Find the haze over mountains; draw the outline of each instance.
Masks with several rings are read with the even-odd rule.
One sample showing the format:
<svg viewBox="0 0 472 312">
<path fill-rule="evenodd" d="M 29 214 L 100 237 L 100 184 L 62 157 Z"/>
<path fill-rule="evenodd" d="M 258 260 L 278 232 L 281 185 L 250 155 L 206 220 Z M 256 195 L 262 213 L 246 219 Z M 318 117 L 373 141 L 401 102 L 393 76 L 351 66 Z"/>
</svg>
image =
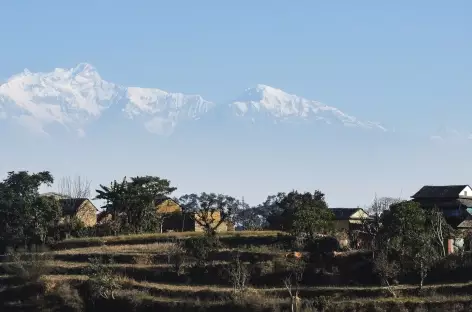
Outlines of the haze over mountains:
<svg viewBox="0 0 472 312">
<path fill-rule="evenodd" d="M 155 135 L 168 136 L 182 128 L 192 129 L 191 132 L 210 121 L 221 127 L 228 127 L 236 123 L 254 125 L 263 127 L 284 124 L 300 124 L 304 125 L 321 124 L 341 127 L 360 128 L 383 132 L 387 129 L 375 122 L 361 120 L 334 107 L 288 93 L 276 88 L 261 84 L 245 90 L 228 103 L 215 103 L 198 95 L 168 92 L 155 88 L 126 87 L 104 80 L 93 66 L 85 62 L 70 69 L 57 68 L 50 72 L 40 73 L 33 73 L 27 70 L 13 76 L 0 86 L 0 122 L 7 123 L 12 127 L 23 126 L 36 133 L 52 135 L 51 129 L 66 129 L 80 136 L 85 136 L 94 124 L 107 120 L 124 126 L 132 124 Z"/>
<path fill-rule="evenodd" d="M 328 105 L 285 92 L 276 88 L 260 84 L 229 97 L 234 99 L 224 103 L 217 103 L 198 95 L 167 92 L 159 89 L 122 86 L 103 79 L 93 65 L 82 63 L 71 69 L 57 68 L 50 72 L 34 73 L 27 70 L 13 76 L 0 85 L 0 140 L 6 152 L 0 155 L 0 168 L 5 172 L 12 170 L 49 170 L 58 177 L 79 174 L 90 178 L 96 186 L 124 177 L 149 174 L 169 178 L 178 189 L 177 194 L 205 191 L 230 194 L 256 204 L 270 194 L 293 189 L 312 191 L 318 188 L 326 192 L 329 201 L 347 206 L 363 204 L 358 198 L 372 198 L 374 189 L 382 194 L 391 192 L 378 186 L 378 175 L 392 159 L 392 146 L 405 145 L 404 139 L 379 123 L 369 121 Z M 356 188 L 345 190 L 341 198 L 336 193 L 338 178 L 353 182 L 360 176 L 370 177 L 360 190 Z M 411 161 L 402 156 L 394 160 L 400 162 Z"/>
</svg>

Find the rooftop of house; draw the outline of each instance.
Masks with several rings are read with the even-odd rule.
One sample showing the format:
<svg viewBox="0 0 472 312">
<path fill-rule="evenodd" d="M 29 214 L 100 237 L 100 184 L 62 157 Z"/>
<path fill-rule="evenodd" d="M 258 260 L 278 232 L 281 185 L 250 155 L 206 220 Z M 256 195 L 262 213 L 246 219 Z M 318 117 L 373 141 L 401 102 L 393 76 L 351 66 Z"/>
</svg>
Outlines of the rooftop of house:
<svg viewBox="0 0 472 312">
<path fill-rule="evenodd" d="M 44 193 L 40 194 L 40 196 L 49 197 L 53 197 L 57 199 L 64 199 L 71 198 L 68 196 L 60 193 L 54 192 L 46 192 L 48 193 Z"/>
<path fill-rule="evenodd" d="M 155 199 L 155 205 L 159 205 L 166 201 L 166 200 L 170 200 L 175 202 L 176 203 L 177 203 L 176 200 L 172 199 L 171 197 L 165 196 L 160 196 Z"/>
<path fill-rule="evenodd" d="M 334 213 L 336 221 L 337 220 L 346 220 L 351 219 L 352 215 L 353 215 L 360 210 L 364 211 L 362 210 L 364 209 L 357 207 L 359 208 L 331 208 L 330 210 Z"/>
<path fill-rule="evenodd" d="M 438 186 L 426 185 L 421 188 L 418 192 L 411 196 L 414 199 L 430 199 L 439 198 L 443 199 L 452 198 L 459 198 L 459 194 L 466 188 L 469 186 L 467 185 L 448 185 Z"/>
<path fill-rule="evenodd" d="M 58 200 L 61 205 L 64 214 L 73 214 L 77 212 L 77 211 L 80 207 L 85 201 L 90 201 L 86 198 L 63 198 Z M 90 202 L 92 205 L 94 204 Z M 94 208 L 97 210 L 99 209 Z"/>
</svg>

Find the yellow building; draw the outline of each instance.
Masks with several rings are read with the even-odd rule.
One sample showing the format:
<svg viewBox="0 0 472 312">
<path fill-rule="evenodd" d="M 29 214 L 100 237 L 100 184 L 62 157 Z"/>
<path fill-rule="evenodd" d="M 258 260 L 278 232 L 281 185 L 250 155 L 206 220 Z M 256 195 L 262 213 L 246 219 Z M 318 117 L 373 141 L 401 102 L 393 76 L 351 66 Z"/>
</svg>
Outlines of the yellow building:
<svg viewBox="0 0 472 312">
<path fill-rule="evenodd" d="M 184 213 L 180 205 L 174 200 L 168 197 L 160 197 L 155 200 L 156 213 L 166 215 L 162 222 L 162 232 L 171 231 L 190 231 L 203 232 L 204 228 L 197 221 L 199 218 L 198 214 L 194 213 L 190 216 L 189 213 Z M 234 226 L 229 222 L 224 221 L 220 224 L 216 230 L 218 232 L 234 231 Z M 102 224 L 111 221 L 111 215 L 103 211 L 98 214 L 98 223 Z M 212 227 L 216 227 L 219 222 L 221 217 L 219 212 L 215 212 L 212 217 Z"/>
<path fill-rule="evenodd" d="M 157 211 L 157 213 L 171 213 L 182 212 L 182 209 L 179 204 L 174 201 L 173 199 L 165 197 L 161 197 L 163 198 L 156 199 L 155 203 Z"/>
<path fill-rule="evenodd" d="M 95 206 L 89 199 L 85 198 L 72 198 L 68 196 L 58 193 L 50 192 L 48 193 L 41 194 L 41 196 L 48 197 L 52 197 L 60 203 L 62 210 L 62 217 L 59 223 L 63 223 L 70 219 L 74 217 L 79 220 L 83 223 L 85 227 L 94 227 L 97 223 L 97 212 L 98 210 Z"/>
<path fill-rule="evenodd" d="M 334 224 L 335 230 L 340 231 L 344 231 L 348 232 L 353 229 L 360 226 L 364 220 L 370 219 L 369 215 L 361 208 L 331 208 L 331 211 L 335 214 Z"/>
</svg>

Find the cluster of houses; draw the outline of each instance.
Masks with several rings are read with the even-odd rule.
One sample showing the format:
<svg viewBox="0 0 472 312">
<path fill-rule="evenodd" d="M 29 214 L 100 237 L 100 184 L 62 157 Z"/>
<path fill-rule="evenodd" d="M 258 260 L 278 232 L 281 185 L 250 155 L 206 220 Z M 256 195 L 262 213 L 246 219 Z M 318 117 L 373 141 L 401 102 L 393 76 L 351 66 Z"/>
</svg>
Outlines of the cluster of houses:
<svg viewBox="0 0 472 312">
<path fill-rule="evenodd" d="M 447 222 L 455 229 L 465 231 L 472 229 L 472 188 L 468 185 L 447 185 L 445 186 L 424 186 L 410 198 L 411 200 L 420 203 L 424 209 L 431 209 L 436 207 L 442 211 Z M 100 212 L 88 198 L 77 198 L 71 199 L 56 193 L 47 193 L 42 196 L 53 196 L 59 200 L 63 208 L 63 214 L 65 218 L 74 216 L 83 222 L 85 226 L 92 227 L 98 224 L 102 224 L 110 220 L 111 216 L 105 212 Z M 370 218 L 368 214 L 361 208 L 332 208 L 335 218 L 334 225 L 337 230 L 349 232 L 356 228 L 361 224 L 363 220 Z M 203 231 L 203 228 L 191 218 L 185 219 L 185 214 L 181 214 L 181 218 L 177 221 L 170 218 L 163 225 L 163 231 Z M 176 212 L 182 212 L 182 209 L 177 202 L 172 199 L 167 197 L 156 199 L 156 213 L 172 214 Z M 464 242 L 457 239 L 450 238 L 447 243 L 449 252 L 453 252 Z M 234 226 L 224 221 L 217 230 L 222 232 L 234 230 Z M 218 223 L 221 218 L 217 214 L 213 219 Z"/>
<path fill-rule="evenodd" d="M 58 193 L 48 192 L 41 195 L 44 196 L 52 197 L 59 201 L 63 212 L 62 222 L 73 217 L 81 221 L 85 227 L 92 227 L 98 224 L 104 224 L 108 222 L 112 219 L 112 215 L 104 211 L 99 211 L 89 198 L 71 198 Z M 178 203 L 169 197 L 160 197 L 155 200 L 156 209 L 156 213 L 169 215 L 163 222 L 161 231 L 188 231 L 203 232 L 204 230 L 202 226 L 192 218 L 186 214 L 182 213 L 182 209 Z M 225 232 L 229 230 L 234 230 L 234 226 L 227 222 L 223 222 L 217 227 L 217 232 Z M 221 218 L 219 212 L 215 212 L 212 217 L 214 224 L 218 224 Z"/>
</svg>

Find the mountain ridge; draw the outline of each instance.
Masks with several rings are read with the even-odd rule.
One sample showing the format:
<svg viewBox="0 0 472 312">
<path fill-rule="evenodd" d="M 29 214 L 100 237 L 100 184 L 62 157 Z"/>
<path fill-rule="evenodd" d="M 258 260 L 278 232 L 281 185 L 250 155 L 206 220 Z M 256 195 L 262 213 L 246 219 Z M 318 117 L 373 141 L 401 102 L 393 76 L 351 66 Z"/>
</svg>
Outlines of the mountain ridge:
<svg viewBox="0 0 472 312">
<path fill-rule="evenodd" d="M 262 123 L 269 122 L 273 124 L 307 122 L 313 121 L 374 130 L 387 131 L 381 124 L 369 121 L 362 121 L 334 107 L 285 92 L 280 89 L 262 84 L 247 89 L 227 104 L 217 104 L 204 98 L 197 94 L 174 93 L 155 88 L 127 87 L 104 80 L 93 65 L 86 63 L 80 63 L 71 69 L 57 68 L 50 72 L 32 72 L 26 69 L 22 72 L 12 76 L 4 83 L 0 85 L 0 120 L 12 120 L 37 132 L 48 133 L 47 128 L 54 123 L 76 131 L 79 136 L 85 136 L 87 125 L 100 120 L 108 111 L 119 109 L 120 116 L 138 122 L 150 133 L 167 136 L 171 135 L 179 125 L 199 120 L 219 109 L 226 118 L 253 123 Z"/>
</svg>

